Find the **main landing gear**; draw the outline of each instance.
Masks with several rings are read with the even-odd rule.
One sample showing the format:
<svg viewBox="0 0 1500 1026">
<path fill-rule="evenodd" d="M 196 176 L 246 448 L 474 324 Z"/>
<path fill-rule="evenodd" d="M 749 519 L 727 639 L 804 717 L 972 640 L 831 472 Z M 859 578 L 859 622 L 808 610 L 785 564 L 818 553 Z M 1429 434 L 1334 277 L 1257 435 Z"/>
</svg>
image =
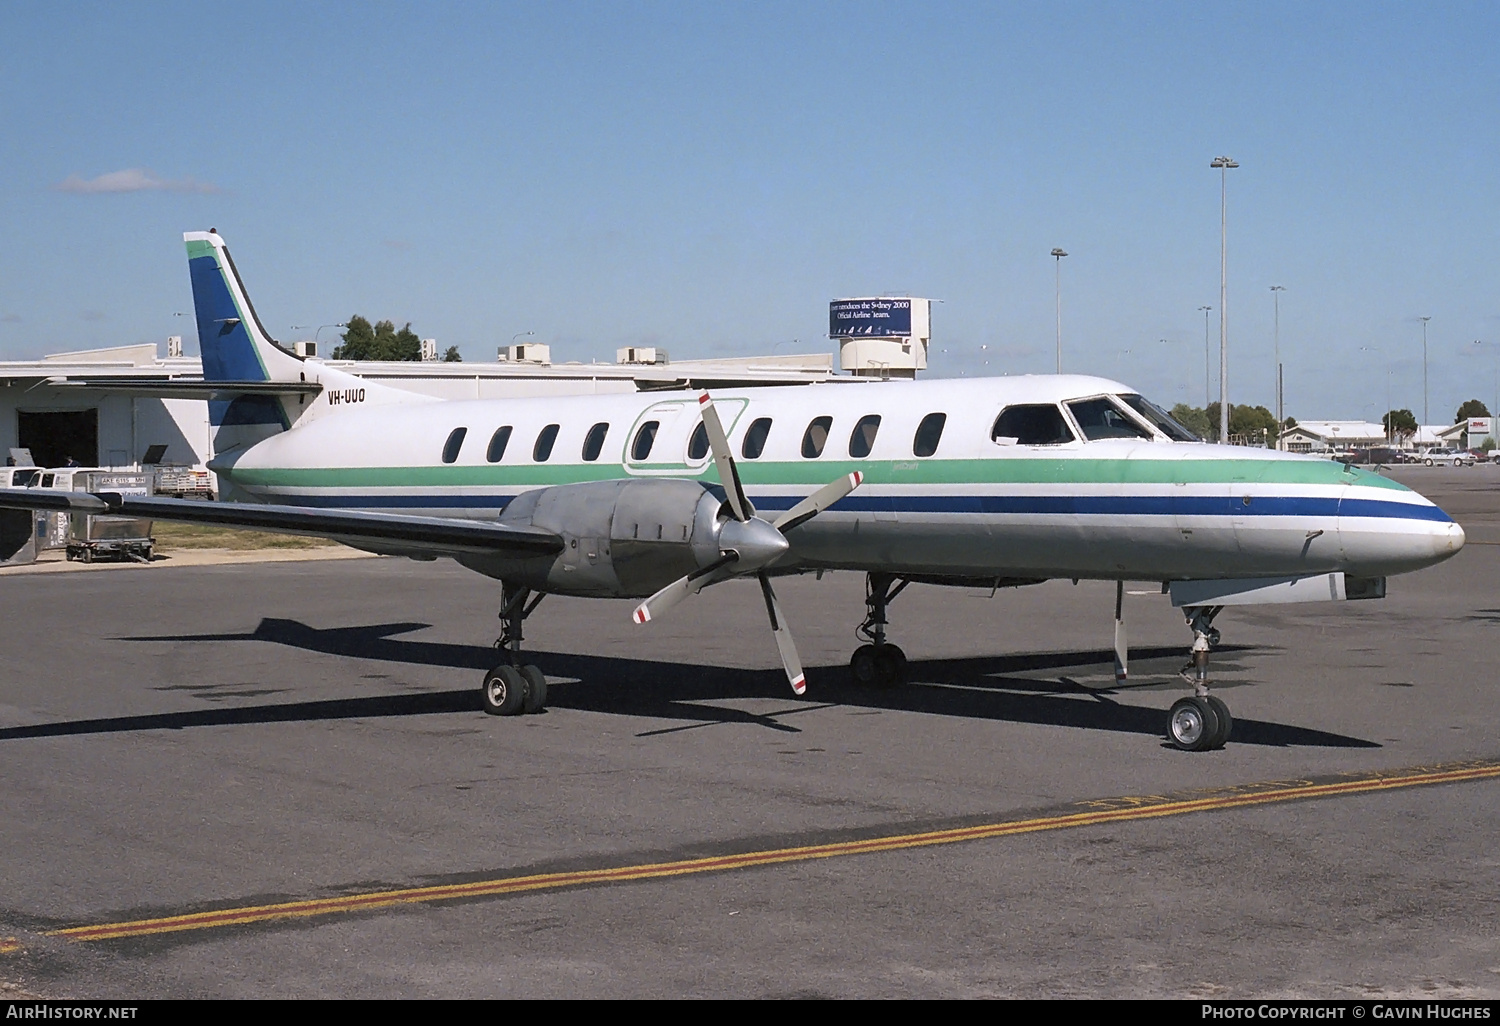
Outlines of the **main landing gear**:
<svg viewBox="0 0 1500 1026">
<path fill-rule="evenodd" d="M 1175 746 L 1186 751 L 1205 751 L 1222 747 L 1229 738 L 1233 724 L 1229 709 L 1221 699 L 1210 694 L 1208 671 L 1209 651 L 1219 643 L 1220 634 L 1211 624 L 1223 606 L 1189 608 L 1185 610 L 1188 624 L 1194 635 L 1190 662 L 1183 668 L 1182 675 L 1194 684 L 1195 695 L 1175 702 L 1169 713 L 1169 738 Z"/>
<path fill-rule="evenodd" d="M 888 620 L 886 615 L 887 605 L 911 582 L 903 580 L 898 584 L 893 574 L 871 573 L 867 575 L 866 599 L 867 617 L 857 630 L 860 635 L 870 641 L 855 650 L 850 661 L 851 674 L 855 683 L 862 686 L 886 689 L 904 685 L 908 680 L 907 660 L 903 651 L 897 646 L 886 641 L 885 630 Z"/>
<path fill-rule="evenodd" d="M 499 615 L 503 625 L 503 631 L 495 646 L 504 650 L 509 659 L 487 672 L 481 691 L 482 705 L 487 714 L 506 716 L 539 712 L 544 709 L 547 695 L 546 677 L 535 665 L 521 665 L 522 624 L 546 595 L 538 592 L 533 598 L 529 588 L 505 582 L 503 586 L 503 603 Z"/>
</svg>

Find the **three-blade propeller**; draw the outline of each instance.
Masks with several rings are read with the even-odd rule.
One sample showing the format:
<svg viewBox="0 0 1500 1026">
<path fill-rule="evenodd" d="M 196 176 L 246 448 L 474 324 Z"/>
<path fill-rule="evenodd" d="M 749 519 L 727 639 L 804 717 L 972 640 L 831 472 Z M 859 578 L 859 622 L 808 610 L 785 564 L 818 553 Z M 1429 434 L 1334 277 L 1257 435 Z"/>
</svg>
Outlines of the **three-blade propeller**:
<svg viewBox="0 0 1500 1026">
<path fill-rule="evenodd" d="M 635 622 L 642 625 L 713 583 L 753 574 L 758 578 L 777 645 L 788 678 L 795 693 L 805 692 L 805 678 L 796 648 L 766 570 L 790 548 L 784 533 L 796 528 L 845 497 L 861 483 L 863 475 L 858 471 L 842 476 L 803 499 L 772 522 L 759 517 L 744 492 L 720 419 L 708 393 L 699 396 L 701 416 L 723 487 L 731 518 L 720 527 L 719 558 L 660 590 L 638 606 L 632 615 Z"/>
</svg>

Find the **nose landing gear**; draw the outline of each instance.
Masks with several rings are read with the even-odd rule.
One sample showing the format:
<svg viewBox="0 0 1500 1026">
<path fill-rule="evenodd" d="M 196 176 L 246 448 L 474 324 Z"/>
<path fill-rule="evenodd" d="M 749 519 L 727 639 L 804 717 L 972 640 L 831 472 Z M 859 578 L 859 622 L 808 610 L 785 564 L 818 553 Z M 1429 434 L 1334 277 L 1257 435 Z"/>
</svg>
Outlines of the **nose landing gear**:
<svg viewBox="0 0 1500 1026">
<path fill-rule="evenodd" d="M 1219 633 L 1211 624 L 1223 606 L 1208 607 L 1191 607 L 1186 610 L 1188 624 L 1194 635 L 1190 662 L 1183 668 L 1182 675 L 1194 684 L 1195 696 L 1181 699 L 1172 706 L 1169 714 L 1168 735 L 1175 747 L 1187 751 L 1202 751 L 1221 748 L 1229 738 L 1233 723 L 1227 704 L 1210 693 L 1208 669 L 1209 652 L 1219 641 Z"/>
<path fill-rule="evenodd" d="M 521 664 L 522 623 L 541 602 L 546 593 L 539 593 L 528 603 L 531 593 L 530 588 L 503 582 L 503 606 L 498 614 L 503 624 L 503 633 L 494 644 L 507 653 L 508 661 L 494 667 L 486 674 L 481 690 L 482 707 L 487 714 L 506 716 L 539 712 L 544 709 L 547 695 L 546 677 L 537 666 Z"/>
<path fill-rule="evenodd" d="M 866 599 L 867 617 L 857 629 L 858 633 L 870 642 L 855 649 L 850 661 L 851 675 L 856 684 L 867 687 L 887 689 L 904 685 L 908 679 L 907 658 L 899 646 L 886 642 L 887 606 L 910 582 L 902 579 L 899 584 L 893 574 L 871 573 L 867 575 Z"/>
</svg>

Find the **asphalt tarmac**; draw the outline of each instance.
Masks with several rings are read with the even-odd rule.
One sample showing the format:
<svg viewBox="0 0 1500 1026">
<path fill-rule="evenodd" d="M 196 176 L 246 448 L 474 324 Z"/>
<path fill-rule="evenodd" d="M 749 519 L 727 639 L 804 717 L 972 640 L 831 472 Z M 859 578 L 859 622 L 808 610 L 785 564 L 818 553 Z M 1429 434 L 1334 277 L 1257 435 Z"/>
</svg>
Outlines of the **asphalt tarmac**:
<svg viewBox="0 0 1500 1026">
<path fill-rule="evenodd" d="M 805 697 L 789 692 L 754 583 L 717 586 L 644 627 L 630 623 L 631 603 L 548 598 L 526 626 L 526 645 L 551 682 L 545 714 L 500 720 L 479 712 L 478 681 L 495 659 L 497 585 L 451 564 L 359 559 L 0 576 L 0 984 L 54 997 L 1060 997 L 1494 997 L 1500 994 L 1500 703 L 1494 685 L 1500 612 L 1500 467 L 1395 471 L 1448 509 L 1468 530 L 1469 546 L 1448 564 L 1391 580 L 1386 600 L 1227 610 L 1212 671 L 1237 723 L 1225 750 L 1189 755 L 1164 743 L 1166 709 L 1190 689 L 1177 675 L 1191 637 L 1153 583 L 1130 585 L 1131 678 L 1116 688 L 1111 667 L 1113 585 L 1059 582 L 998 593 L 913 586 L 892 605 L 891 637 L 908 652 L 915 683 L 893 693 L 856 690 L 845 669 L 862 611 L 863 579 L 849 573 L 777 582 L 809 675 Z"/>
</svg>

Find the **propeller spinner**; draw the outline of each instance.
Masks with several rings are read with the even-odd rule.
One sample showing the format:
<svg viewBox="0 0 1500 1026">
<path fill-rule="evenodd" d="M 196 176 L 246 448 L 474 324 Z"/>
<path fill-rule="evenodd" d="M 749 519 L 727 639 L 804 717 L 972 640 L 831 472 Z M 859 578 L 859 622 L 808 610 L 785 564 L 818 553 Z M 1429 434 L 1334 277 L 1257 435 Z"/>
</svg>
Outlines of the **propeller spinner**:
<svg viewBox="0 0 1500 1026">
<path fill-rule="evenodd" d="M 732 518 L 722 526 L 719 540 L 720 558 L 665 587 L 640 604 L 632 615 L 636 623 L 644 624 L 710 584 L 753 574 L 760 583 L 769 619 L 789 682 L 797 695 L 805 692 L 805 678 L 796 648 L 773 589 L 766 569 L 790 548 L 784 533 L 800 526 L 853 491 L 862 482 L 863 474 L 857 471 L 835 479 L 792 507 L 772 522 L 757 516 L 744 491 L 720 419 L 708 392 L 699 397 L 701 415 Z"/>
</svg>

